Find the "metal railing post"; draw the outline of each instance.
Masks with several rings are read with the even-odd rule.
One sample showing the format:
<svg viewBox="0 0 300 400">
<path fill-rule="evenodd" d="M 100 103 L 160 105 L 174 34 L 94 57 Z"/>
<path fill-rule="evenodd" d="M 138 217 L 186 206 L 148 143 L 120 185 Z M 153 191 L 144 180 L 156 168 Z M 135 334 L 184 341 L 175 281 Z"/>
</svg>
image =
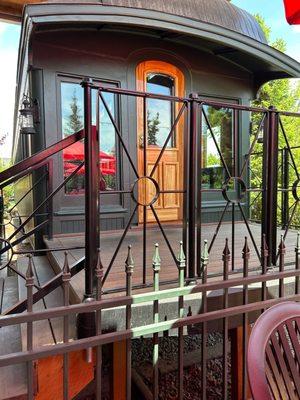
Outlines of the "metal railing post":
<svg viewBox="0 0 300 400">
<path fill-rule="evenodd" d="M 188 278 L 196 278 L 196 262 L 195 258 L 196 252 L 196 199 L 196 169 L 198 124 L 198 94 L 193 92 L 190 96 L 189 111 L 189 143 L 188 166 L 188 186 L 187 190 L 188 202 L 188 263 L 187 261 L 188 269 Z M 197 205 L 201 208 L 201 203 Z"/>
<path fill-rule="evenodd" d="M 84 144 L 85 154 L 85 237 L 85 298 L 89 298 L 93 297 L 93 291 L 95 270 L 97 265 L 98 253 L 98 249 L 100 245 L 99 193 L 99 145 L 98 126 L 96 129 L 92 129 L 92 80 L 89 78 L 85 78 L 82 83 L 82 86 L 84 90 L 84 120 L 85 140 Z"/>
<path fill-rule="evenodd" d="M 92 80 L 86 77 L 81 84 L 84 90 L 84 123 L 85 139 L 84 143 L 85 159 L 85 287 L 84 302 L 89 303 L 95 300 L 94 295 L 94 281 L 96 287 L 96 272 L 98 261 L 98 250 L 100 246 L 100 221 L 99 188 L 99 144 L 98 125 L 95 130 L 92 127 Z M 86 338 L 94 335 L 96 331 L 96 317 L 95 312 L 79 314 L 77 318 L 77 332 L 78 338 Z M 92 349 L 88 348 L 86 352 L 86 358 L 87 362 L 92 362 Z"/>
<path fill-rule="evenodd" d="M 48 233 L 48 239 L 51 240 L 53 239 L 53 233 L 54 215 L 53 202 L 53 198 L 51 198 L 48 204 L 48 209 L 49 217 L 48 215 L 49 220 Z M 47 195 L 50 196 L 53 191 L 53 159 L 50 159 L 48 164 L 47 166 L 48 170 L 47 181 Z"/>
<path fill-rule="evenodd" d="M 278 171 L 278 125 L 279 121 L 278 113 L 272 105 L 269 109 L 267 124 L 265 128 L 263 158 L 264 156 L 263 173 L 263 180 L 264 184 L 263 199 L 262 222 L 262 234 L 265 234 L 266 242 L 269 251 L 268 266 L 274 265 L 276 264 L 277 244 L 277 193 Z"/>
<path fill-rule="evenodd" d="M 289 151 L 287 147 L 286 147 L 282 149 L 282 172 L 283 170 L 282 179 L 282 209 L 281 213 L 282 223 L 282 229 L 286 229 L 287 225 L 288 225 L 289 215 L 289 191 L 288 193 L 289 185 Z"/>
</svg>

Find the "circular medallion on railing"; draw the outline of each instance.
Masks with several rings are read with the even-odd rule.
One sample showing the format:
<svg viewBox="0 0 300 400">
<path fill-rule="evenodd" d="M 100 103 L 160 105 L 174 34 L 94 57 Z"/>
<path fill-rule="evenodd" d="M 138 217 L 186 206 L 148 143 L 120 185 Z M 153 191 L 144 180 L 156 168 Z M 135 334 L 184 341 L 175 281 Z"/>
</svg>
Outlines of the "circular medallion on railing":
<svg viewBox="0 0 300 400">
<path fill-rule="evenodd" d="M 300 179 L 297 179 L 293 184 L 292 188 L 292 192 L 293 196 L 296 201 L 300 201 Z"/>
<path fill-rule="evenodd" d="M 240 203 L 244 198 L 246 193 L 246 186 L 244 182 L 241 178 L 237 177 L 231 177 L 223 184 L 222 188 L 222 192 L 223 196 L 227 201 L 231 203 L 236 204 Z"/>
<path fill-rule="evenodd" d="M 160 191 L 159 186 L 154 178 L 146 176 L 138 178 L 135 182 L 132 187 L 131 195 L 133 199 L 138 205 L 145 206 L 150 206 L 156 202 L 159 196 Z"/>
<path fill-rule="evenodd" d="M 14 217 L 10 214 L 9 213 L 4 216 L 4 221 L 6 222 L 0 223 L 0 226 L 4 227 L 10 225 L 14 226 L 13 225 L 13 222 L 12 221 Z"/>
<path fill-rule="evenodd" d="M 0 239 L 0 271 L 4 269 L 9 266 L 12 260 L 13 256 L 13 249 L 11 244 L 8 240 L 1 238 Z M 6 259 L 3 263 L 2 261 L 5 257 Z"/>
</svg>

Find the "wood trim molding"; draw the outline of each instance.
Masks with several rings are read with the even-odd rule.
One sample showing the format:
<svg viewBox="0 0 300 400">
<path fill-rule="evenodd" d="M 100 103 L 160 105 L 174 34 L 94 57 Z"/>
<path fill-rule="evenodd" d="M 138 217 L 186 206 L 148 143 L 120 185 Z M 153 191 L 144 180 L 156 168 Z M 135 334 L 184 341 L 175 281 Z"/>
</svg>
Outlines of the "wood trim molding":
<svg viewBox="0 0 300 400">
<path fill-rule="evenodd" d="M 136 68 L 136 87 L 138 91 L 147 92 L 147 77 L 149 73 L 153 73 L 164 74 L 174 79 L 174 96 L 181 97 L 185 97 L 185 79 L 182 71 L 174 65 L 164 61 L 156 60 L 146 60 L 138 64 Z M 165 149 L 164 154 L 157 169 L 159 186 L 163 188 L 165 186 L 164 179 L 164 174 L 166 165 L 176 165 L 178 171 L 183 171 L 182 166 L 184 161 L 183 140 L 184 118 L 181 118 L 176 128 L 176 145 L 170 149 Z M 143 99 L 137 98 L 137 141 L 138 169 L 141 176 L 145 175 L 144 168 L 147 170 L 152 161 L 156 160 L 160 152 L 160 148 L 155 148 L 151 146 L 147 146 L 147 167 L 144 166 L 143 150 L 140 145 L 140 132 L 144 131 L 143 114 Z M 174 206 L 167 206 L 169 200 L 168 195 L 161 195 L 155 204 L 155 208 L 161 221 L 182 220 L 182 201 L 181 196 L 175 195 Z M 183 185 L 183 173 L 176 174 L 176 187 L 168 189 L 182 189 Z M 174 102 L 174 115 L 177 116 L 182 105 L 181 103 Z M 147 214 L 147 222 L 154 222 L 154 217 L 150 210 Z M 139 221 L 142 222 L 142 207 L 139 207 Z M 139 194 L 141 202 L 143 202 L 145 194 L 141 191 Z"/>
<path fill-rule="evenodd" d="M 174 79 L 175 83 L 175 91 L 174 95 L 180 97 L 184 97 L 185 91 L 185 81 L 184 76 L 181 70 L 172 64 L 162 61 L 154 60 L 150 60 L 139 63 L 136 69 L 137 91 L 146 91 L 146 78 L 148 73 L 163 73 L 170 76 Z"/>
</svg>

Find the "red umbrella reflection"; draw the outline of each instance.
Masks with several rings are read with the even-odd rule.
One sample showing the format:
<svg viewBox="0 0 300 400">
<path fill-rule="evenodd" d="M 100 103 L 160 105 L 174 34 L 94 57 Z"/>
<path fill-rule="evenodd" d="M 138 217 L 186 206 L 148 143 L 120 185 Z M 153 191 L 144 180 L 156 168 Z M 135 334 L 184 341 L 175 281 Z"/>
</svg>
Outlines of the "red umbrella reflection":
<svg viewBox="0 0 300 400">
<path fill-rule="evenodd" d="M 63 154 L 64 166 L 65 175 L 69 175 L 77 168 L 78 164 L 84 160 L 84 143 L 80 142 L 77 142 L 63 150 Z M 115 156 L 106 153 L 100 150 L 99 154 L 100 166 L 100 170 L 103 175 L 115 175 L 116 171 L 116 160 Z M 84 165 L 78 172 L 78 174 L 84 174 L 85 170 Z"/>
</svg>

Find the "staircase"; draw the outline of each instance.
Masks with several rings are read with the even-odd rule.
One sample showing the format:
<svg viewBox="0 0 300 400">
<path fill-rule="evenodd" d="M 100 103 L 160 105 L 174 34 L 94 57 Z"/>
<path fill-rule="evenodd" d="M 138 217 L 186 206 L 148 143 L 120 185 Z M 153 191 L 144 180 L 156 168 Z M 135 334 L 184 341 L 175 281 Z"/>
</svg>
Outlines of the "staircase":
<svg viewBox="0 0 300 400">
<path fill-rule="evenodd" d="M 62 376 L 63 362 L 62 356 L 53 356 L 35 362 L 35 400 L 50 400 L 62 398 L 63 382 Z M 0 370 L 0 400 L 27 400 L 27 388 L 26 381 L 27 373 L 26 364 L 6 367 Z M 86 363 L 84 351 L 70 353 L 69 362 L 69 387 L 70 399 L 82 391 L 94 378 L 93 364 Z M 1 313 L 26 297 L 26 288 L 24 279 L 19 276 L 7 276 L 5 270 L 0 273 L 0 305 Z M 33 346 L 37 347 L 59 343 L 63 340 L 62 318 L 54 318 L 54 319 L 35 322 L 33 330 L 34 334 Z M 19 326 L 15 326 L 0 328 L 0 355 L 26 350 L 27 342 L 27 332 L 26 323 Z M 36 285 L 40 286 L 55 276 L 46 256 L 33 257 L 34 280 Z M 33 306 L 34 311 L 61 306 L 63 305 L 63 292 L 60 286 Z M 17 259 L 17 269 L 25 275 L 28 264 L 27 256 Z M 75 316 L 70 316 L 69 331 L 71 341 L 75 336 L 76 325 Z"/>
<path fill-rule="evenodd" d="M 0 369 L 0 399 L 7 400 L 22 400 L 27 398 L 26 375 L 26 366 L 24 365 L 9 366 Z M 1 313 L 6 309 L 12 306 L 19 300 L 18 295 L 18 278 L 14 276 L 5 276 L 6 271 L 0 271 L 0 309 Z M 22 350 L 22 343 L 20 326 L 10 326 L 6 327 L 0 328 L 0 355 L 17 352 Z"/>
</svg>

